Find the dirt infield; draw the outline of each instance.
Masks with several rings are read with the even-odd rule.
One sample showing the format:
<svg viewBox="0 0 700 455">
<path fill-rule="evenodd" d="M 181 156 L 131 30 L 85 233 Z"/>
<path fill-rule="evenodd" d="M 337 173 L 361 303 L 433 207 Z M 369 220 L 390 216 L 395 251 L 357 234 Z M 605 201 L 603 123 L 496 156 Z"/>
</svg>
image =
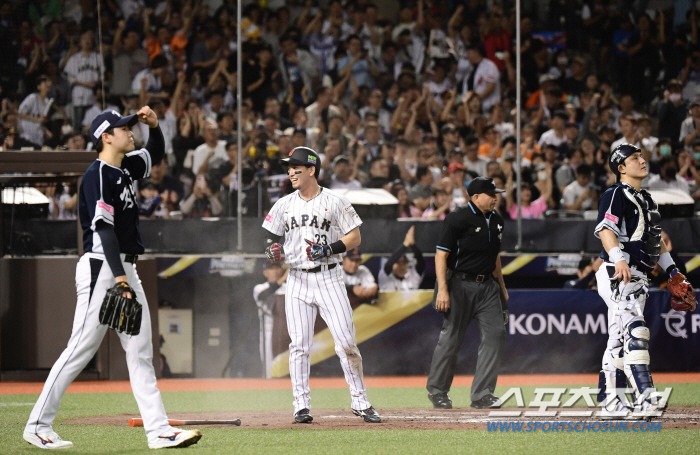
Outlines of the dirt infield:
<svg viewBox="0 0 700 455">
<path fill-rule="evenodd" d="M 327 430 L 332 429 L 355 430 L 403 429 L 420 430 L 487 430 L 487 421 L 600 421 L 595 416 L 590 418 L 574 417 L 550 417 L 488 418 L 488 411 L 466 408 L 449 410 L 419 409 L 391 409 L 381 410 L 383 422 L 379 424 L 369 424 L 353 415 L 349 409 L 333 410 L 313 410 L 314 421 L 310 424 L 295 424 L 290 411 L 193 413 L 176 413 L 168 416 L 172 419 L 190 420 L 221 419 L 229 419 L 240 418 L 242 422 L 240 427 L 230 427 L 233 431 L 237 428 L 258 429 L 306 429 Z M 662 429 L 700 429 L 700 410 L 696 408 L 671 407 L 657 420 L 662 422 Z M 118 416 L 103 416 L 66 420 L 69 423 L 127 426 L 131 415 L 120 415 Z M 567 408 L 566 411 L 585 411 L 590 410 L 581 408 L 575 409 Z M 632 431 L 632 422 L 628 422 L 628 431 Z M 513 407 L 512 411 L 519 411 Z"/>
<path fill-rule="evenodd" d="M 270 379 L 250 378 L 252 379 L 162 379 L 158 381 L 158 386 L 161 391 L 201 391 L 291 389 L 290 378 Z M 598 384 L 598 374 L 564 374 L 556 375 L 534 374 L 532 375 L 499 375 L 497 386 L 559 385 Z M 86 381 L 73 383 L 68 389 L 67 393 L 92 393 L 131 392 L 130 381 Z M 367 388 L 408 387 L 425 387 L 427 377 L 423 376 L 405 376 L 400 377 L 364 377 Z M 0 382 L 0 395 L 19 394 L 40 394 L 44 383 Z M 654 373 L 655 383 L 700 383 L 700 373 Z M 347 384 L 343 377 L 337 378 L 310 378 L 310 388 L 346 388 Z M 470 386 L 474 376 L 455 376 L 452 387 Z"/>
</svg>

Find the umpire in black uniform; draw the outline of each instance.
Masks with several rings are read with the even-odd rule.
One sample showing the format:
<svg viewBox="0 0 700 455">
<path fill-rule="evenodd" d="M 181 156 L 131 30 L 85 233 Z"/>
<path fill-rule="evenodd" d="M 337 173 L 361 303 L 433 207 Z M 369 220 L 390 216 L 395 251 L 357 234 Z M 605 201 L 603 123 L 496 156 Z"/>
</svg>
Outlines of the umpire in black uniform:
<svg viewBox="0 0 700 455">
<path fill-rule="evenodd" d="M 471 181 L 467 190 L 471 198 L 469 202 L 448 214 L 444 221 L 437 247 L 435 262 L 437 280 L 434 300 L 436 309 L 445 315 L 437 346 L 434 352 L 427 384 L 430 399 L 435 408 L 452 409 L 452 403 L 448 394 L 453 380 L 458 354 L 468 326 L 472 320 L 476 320 L 481 336 L 476 369 L 471 391 L 472 408 L 499 408 L 502 402 L 493 394 L 497 380 L 497 373 L 506 336 L 507 310 L 507 293 L 501 271 L 500 248 L 504 223 L 502 218 L 494 209 L 497 201 L 496 194 L 505 191 L 497 189 L 492 179 L 480 177 Z"/>
</svg>

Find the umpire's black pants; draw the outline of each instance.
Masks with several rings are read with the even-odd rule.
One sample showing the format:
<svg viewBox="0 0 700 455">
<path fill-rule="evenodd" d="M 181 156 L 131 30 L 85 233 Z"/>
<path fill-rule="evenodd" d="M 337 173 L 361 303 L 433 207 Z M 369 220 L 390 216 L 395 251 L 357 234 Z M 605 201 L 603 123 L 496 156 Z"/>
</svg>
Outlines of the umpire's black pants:
<svg viewBox="0 0 700 455">
<path fill-rule="evenodd" d="M 468 326 L 472 320 L 476 320 L 480 333 L 481 341 L 478 352 L 476 370 L 471 389 L 471 400 L 475 401 L 494 393 L 497 377 L 506 336 L 500 297 L 500 283 L 490 275 L 484 282 L 466 281 L 448 271 L 448 287 L 450 299 L 450 310 L 445 313 L 441 332 L 432 360 L 426 389 L 432 394 L 449 392 L 453 380 L 458 354 Z"/>
</svg>

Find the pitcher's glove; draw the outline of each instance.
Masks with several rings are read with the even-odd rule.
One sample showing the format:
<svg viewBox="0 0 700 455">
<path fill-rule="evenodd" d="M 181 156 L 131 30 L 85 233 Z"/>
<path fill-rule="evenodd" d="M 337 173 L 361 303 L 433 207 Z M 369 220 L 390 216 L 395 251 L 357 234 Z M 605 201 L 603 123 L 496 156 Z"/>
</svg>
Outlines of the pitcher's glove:
<svg viewBox="0 0 700 455">
<path fill-rule="evenodd" d="M 125 333 L 128 335 L 139 335 L 142 318 L 142 306 L 136 299 L 135 291 L 125 282 L 119 282 L 107 290 L 106 294 L 101 307 L 99 315 L 99 322 L 120 333 Z M 128 298 L 121 295 L 126 292 L 130 292 L 132 297 Z"/>
<path fill-rule="evenodd" d="M 329 245 L 323 244 L 318 244 L 311 241 L 307 239 L 305 239 L 308 245 L 309 245 L 306 250 L 307 254 L 309 260 L 314 261 L 321 258 L 326 257 L 330 257 L 332 254 L 332 250 Z"/>
<path fill-rule="evenodd" d="M 270 262 L 280 262 L 281 260 L 282 249 L 283 249 L 282 245 L 278 243 L 273 243 L 266 248 L 265 253 Z"/>
<path fill-rule="evenodd" d="M 672 293 L 671 302 L 672 308 L 677 311 L 695 311 L 697 304 L 697 300 L 692 285 L 687 280 L 685 276 L 681 273 L 676 271 L 668 280 L 668 290 Z"/>
</svg>

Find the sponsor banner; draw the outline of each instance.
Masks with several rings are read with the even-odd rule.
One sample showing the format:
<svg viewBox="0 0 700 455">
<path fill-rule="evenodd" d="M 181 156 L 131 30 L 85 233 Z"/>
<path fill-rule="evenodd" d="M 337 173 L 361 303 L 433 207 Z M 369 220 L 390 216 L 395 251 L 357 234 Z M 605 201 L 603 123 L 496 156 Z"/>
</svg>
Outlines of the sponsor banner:
<svg viewBox="0 0 700 455">
<path fill-rule="evenodd" d="M 511 313 L 500 373 L 504 374 L 547 373 L 594 373 L 600 370 L 602 356 L 608 339 L 607 322 L 607 307 L 594 291 L 556 290 L 547 291 L 511 290 L 509 308 Z M 428 373 L 443 318 L 429 305 L 431 296 L 424 295 L 425 304 L 421 309 L 359 345 L 366 375 L 423 375 Z M 677 313 L 670 308 L 670 293 L 663 291 L 650 293 L 645 310 L 645 317 L 651 334 L 650 349 L 652 371 L 694 371 L 700 363 L 700 313 Z M 458 358 L 456 374 L 474 374 L 478 347 L 480 341 L 477 323 L 473 321 L 468 330 Z M 312 376 L 342 375 L 337 357 L 332 356 L 312 367 Z M 356 322 L 358 332 L 364 330 Z"/>
</svg>

